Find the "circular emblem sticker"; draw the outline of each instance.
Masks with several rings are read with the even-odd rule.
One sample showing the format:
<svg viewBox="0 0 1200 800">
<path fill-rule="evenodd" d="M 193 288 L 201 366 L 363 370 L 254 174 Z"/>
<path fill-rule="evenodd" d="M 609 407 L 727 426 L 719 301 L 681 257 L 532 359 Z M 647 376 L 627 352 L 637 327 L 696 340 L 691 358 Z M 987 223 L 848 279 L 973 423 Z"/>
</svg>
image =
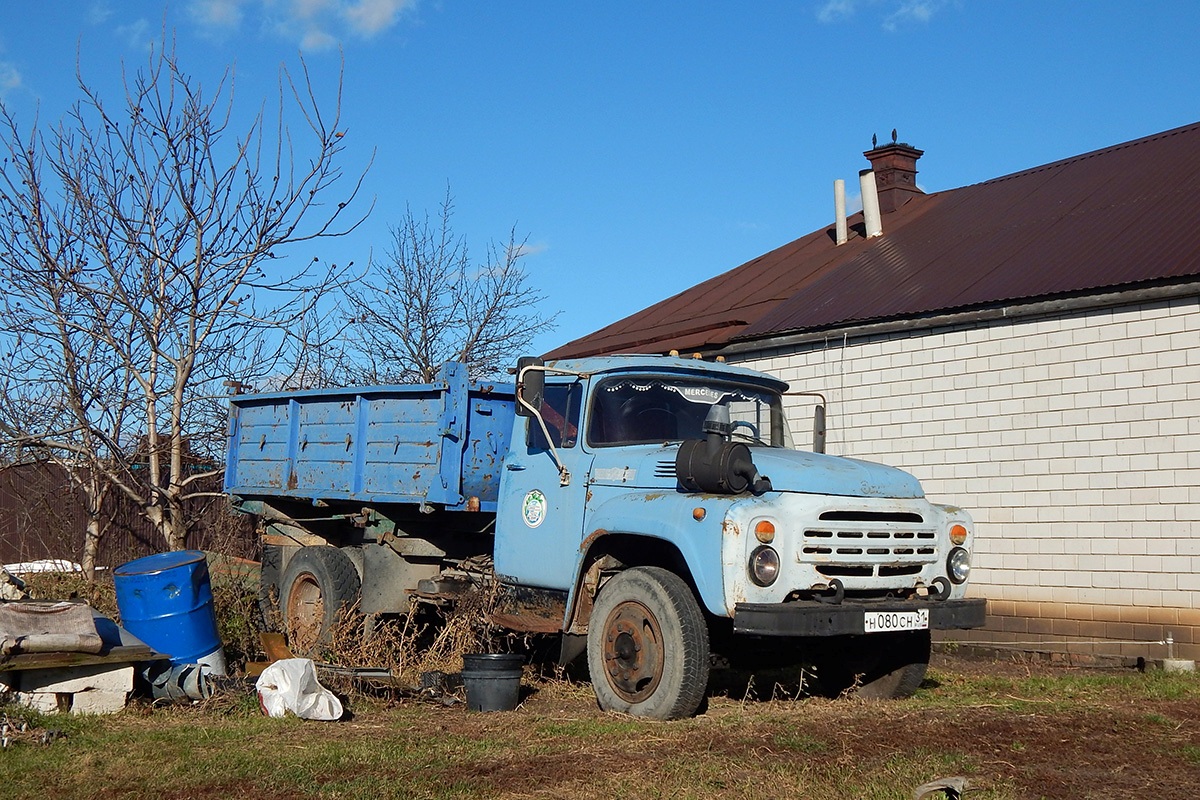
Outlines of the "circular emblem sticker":
<svg viewBox="0 0 1200 800">
<path fill-rule="evenodd" d="M 526 494 L 522 504 L 522 513 L 525 524 L 531 528 L 536 528 L 544 521 L 546 513 L 546 498 L 540 490 L 532 490 Z"/>
</svg>

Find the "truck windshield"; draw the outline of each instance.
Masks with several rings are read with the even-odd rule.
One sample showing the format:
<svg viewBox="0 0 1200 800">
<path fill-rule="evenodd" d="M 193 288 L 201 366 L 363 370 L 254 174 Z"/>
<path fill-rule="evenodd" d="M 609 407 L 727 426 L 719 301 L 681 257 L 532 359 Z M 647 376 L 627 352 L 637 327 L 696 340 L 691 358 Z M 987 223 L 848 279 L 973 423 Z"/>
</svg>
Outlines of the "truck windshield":
<svg viewBox="0 0 1200 800">
<path fill-rule="evenodd" d="M 601 384 L 593 394 L 587 426 L 589 444 L 600 446 L 665 442 L 704 438 L 703 423 L 711 407 L 717 403 L 729 407 L 734 440 L 762 446 L 791 447 L 790 436 L 783 414 L 780 395 L 760 387 L 649 376 L 609 380 Z"/>
</svg>

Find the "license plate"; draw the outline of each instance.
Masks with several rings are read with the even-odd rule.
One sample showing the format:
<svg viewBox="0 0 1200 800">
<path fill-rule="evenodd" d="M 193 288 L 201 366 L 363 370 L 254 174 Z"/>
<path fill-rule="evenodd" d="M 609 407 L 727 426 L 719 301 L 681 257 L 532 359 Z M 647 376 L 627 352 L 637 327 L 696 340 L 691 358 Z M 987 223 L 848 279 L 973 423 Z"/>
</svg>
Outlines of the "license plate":
<svg viewBox="0 0 1200 800">
<path fill-rule="evenodd" d="M 864 612 L 864 633 L 872 633 L 918 630 L 925 630 L 929 628 L 929 613 L 927 608 L 913 611 L 899 612 Z"/>
</svg>

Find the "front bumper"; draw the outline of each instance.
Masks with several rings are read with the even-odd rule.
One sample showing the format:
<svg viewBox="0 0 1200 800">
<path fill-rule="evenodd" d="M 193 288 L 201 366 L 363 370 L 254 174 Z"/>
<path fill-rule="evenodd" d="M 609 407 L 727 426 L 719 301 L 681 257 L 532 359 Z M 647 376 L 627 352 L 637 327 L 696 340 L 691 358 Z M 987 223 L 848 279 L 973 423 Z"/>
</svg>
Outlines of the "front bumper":
<svg viewBox="0 0 1200 800">
<path fill-rule="evenodd" d="M 930 630 L 977 628 L 983 625 L 986 618 L 986 599 L 910 600 L 846 600 L 837 604 L 809 600 L 778 604 L 740 603 L 736 604 L 733 620 L 735 633 L 765 636 L 798 637 L 815 637 L 864 634 L 864 614 L 868 612 L 908 612 L 928 609 Z"/>
</svg>

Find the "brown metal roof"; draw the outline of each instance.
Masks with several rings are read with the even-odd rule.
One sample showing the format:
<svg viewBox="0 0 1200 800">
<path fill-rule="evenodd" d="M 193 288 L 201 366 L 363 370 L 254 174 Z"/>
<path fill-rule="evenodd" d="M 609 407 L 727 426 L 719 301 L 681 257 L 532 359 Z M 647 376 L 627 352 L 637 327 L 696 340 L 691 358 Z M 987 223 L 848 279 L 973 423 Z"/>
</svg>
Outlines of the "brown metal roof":
<svg viewBox="0 0 1200 800">
<path fill-rule="evenodd" d="M 851 241 L 837 248 L 831 228 L 823 228 L 551 352 L 550 357 L 580 356 L 605 352 L 658 352 L 715 348 L 732 342 L 851 324 L 909 317 L 1200 277 L 1200 122 L 1155 135 L 978 184 L 914 198 L 883 218 L 884 235 L 868 241 L 861 236 L 861 215 L 851 219 Z"/>
</svg>

